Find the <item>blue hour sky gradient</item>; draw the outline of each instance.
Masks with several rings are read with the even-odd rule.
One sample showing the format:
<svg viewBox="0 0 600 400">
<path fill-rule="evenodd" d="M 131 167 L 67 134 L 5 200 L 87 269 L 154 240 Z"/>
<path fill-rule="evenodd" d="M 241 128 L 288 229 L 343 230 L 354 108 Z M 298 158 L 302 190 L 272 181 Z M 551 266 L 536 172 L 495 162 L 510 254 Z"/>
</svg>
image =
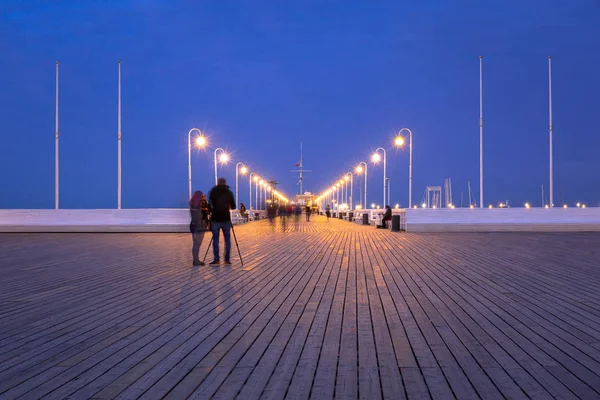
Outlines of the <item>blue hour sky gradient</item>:
<svg viewBox="0 0 600 400">
<path fill-rule="evenodd" d="M 600 3 L 594 0 L 490 1 L 28 1 L 3 0 L 0 15 L 0 136 L 0 208 L 50 208 L 54 207 L 54 61 L 60 61 L 60 171 L 62 208 L 116 208 L 117 198 L 117 60 L 122 60 L 123 104 L 123 207 L 184 207 L 187 200 L 187 130 L 196 126 L 208 134 L 211 145 L 227 148 L 234 161 L 244 161 L 254 171 L 280 182 L 279 189 L 291 197 L 297 190 L 295 175 L 289 172 L 299 160 L 300 141 L 304 143 L 304 165 L 312 171 L 306 174 L 305 188 L 318 193 L 380 146 L 388 148 L 388 175 L 391 179 L 392 203 L 408 204 L 408 151 L 393 149 L 392 138 L 401 127 L 410 127 L 414 134 L 413 202 L 420 202 L 427 185 L 442 185 L 445 177 L 452 179 L 455 204 L 468 204 L 467 183 L 470 179 L 475 198 L 479 198 L 479 54 L 484 56 L 484 172 L 485 204 L 509 200 L 513 206 L 541 204 L 541 184 L 548 190 L 548 90 L 547 55 L 553 58 L 555 204 L 582 202 L 597 206 L 600 200 L 599 135 L 600 89 Z M 194 189 L 209 190 L 213 181 L 212 152 L 193 152 Z M 382 166 L 369 166 L 369 200 L 382 204 Z M 232 163 L 219 171 L 233 185 L 235 173 Z M 245 177 L 240 186 L 241 200 L 247 203 L 248 183 Z"/>
</svg>

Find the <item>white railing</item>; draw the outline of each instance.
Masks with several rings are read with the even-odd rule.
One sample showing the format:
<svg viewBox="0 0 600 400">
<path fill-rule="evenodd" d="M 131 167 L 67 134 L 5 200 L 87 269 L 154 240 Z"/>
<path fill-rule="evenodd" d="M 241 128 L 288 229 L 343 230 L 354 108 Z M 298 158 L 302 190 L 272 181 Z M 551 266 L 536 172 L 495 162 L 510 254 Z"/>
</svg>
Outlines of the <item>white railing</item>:
<svg viewBox="0 0 600 400">
<path fill-rule="evenodd" d="M 188 209 L 96 209 L 84 210 L 80 209 L 74 210 L 65 209 L 29 210 L 0 210 L 0 232 L 189 232 L 190 214 Z M 232 211 L 232 223 L 236 224 L 246 222 L 237 211 Z"/>
</svg>

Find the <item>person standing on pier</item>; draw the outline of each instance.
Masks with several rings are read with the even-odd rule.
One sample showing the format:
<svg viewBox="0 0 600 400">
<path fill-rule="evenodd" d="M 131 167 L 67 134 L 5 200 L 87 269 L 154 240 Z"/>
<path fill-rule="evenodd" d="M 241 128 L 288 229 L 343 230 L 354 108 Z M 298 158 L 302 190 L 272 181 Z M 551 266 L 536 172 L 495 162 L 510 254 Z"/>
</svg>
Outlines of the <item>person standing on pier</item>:
<svg viewBox="0 0 600 400">
<path fill-rule="evenodd" d="M 230 260 L 231 242 L 230 238 L 231 220 L 231 215 L 230 210 L 236 207 L 234 196 L 226 182 L 225 178 L 220 177 L 217 181 L 217 185 L 211 189 L 209 197 L 209 202 L 211 214 L 211 223 L 213 250 L 214 260 L 209 264 L 214 265 L 220 264 L 219 249 L 219 240 L 220 232 L 222 229 L 225 242 L 225 264 L 231 264 Z"/>
<path fill-rule="evenodd" d="M 310 220 L 311 211 L 312 211 L 310 206 L 308 205 L 306 205 L 305 210 L 306 217 L 306 221 L 309 222 Z"/>
<path fill-rule="evenodd" d="M 205 265 L 199 258 L 199 250 L 203 240 L 204 234 L 207 228 L 204 212 L 202 205 L 202 199 L 205 199 L 205 195 L 200 191 L 195 191 L 189 203 L 191 219 L 190 226 L 190 232 L 192 233 L 193 241 L 192 253 L 193 255 L 193 266 L 200 266 Z"/>
<path fill-rule="evenodd" d="M 326 208 L 326 212 L 325 212 L 327 219 L 328 221 L 331 215 L 331 210 L 329 205 L 327 205 Z"/>
</svg>

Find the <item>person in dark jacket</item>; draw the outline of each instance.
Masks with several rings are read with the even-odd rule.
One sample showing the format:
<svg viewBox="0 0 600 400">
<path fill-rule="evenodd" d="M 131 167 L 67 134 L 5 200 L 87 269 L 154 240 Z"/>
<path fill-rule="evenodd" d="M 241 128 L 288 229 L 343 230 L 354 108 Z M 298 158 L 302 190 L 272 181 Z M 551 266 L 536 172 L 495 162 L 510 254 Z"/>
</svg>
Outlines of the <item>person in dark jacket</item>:
<svg viewBox="0 0 600 400">
<path fill-rule="evenodd" d="M 392 210 L 388 204 L 385 208 L 385 212 L 383 216 L 382 222 L 382 226 L 383 228 L 387 228 L 387 221 L 390 221 L 392 218 Z"/>
<path fill-rule="evenodd" d="M 223 234 L 225 242 L 225 264 L 231 264 L 230 259 L 231 242 L 230 238 L 231 218 L 230 210 L 235 208 L 236 204 L 233 194 L 227 185 L 225 178 L 219 178 L 216 186 L 212 188 L 209 197 L 209 202 L 211 214 L 211 225 L 213 245 L 213 250 L 214 260 L 209 264 L 214 265 L 220 264 L 219 251 L 219 240 L 220 230 L 223 230 Z"/>
<path fill-rule="evenodd" d="M 206 230 L 206 225 L 202 208 L 202 198 L 205 198 L 204 194 L 200 191 L 196 191 L 193 195 L 189 202 L 191 220 L 190 225 L 190 231 L 193 237 L 193 248 L 192 246 L 193 262 L 193 266 L 200 266 L 205 265 L 199 258 L 199 250 L 203 240 L 204 234 Z"/>
<path fill-rule="evenodd" d="M 310 217 L 312 210 L 310 206 L 308 205 L 306 205 L 305 210 L 306 217 L 306 221 L 308 222 L 310 221 Z"/>
</svg>

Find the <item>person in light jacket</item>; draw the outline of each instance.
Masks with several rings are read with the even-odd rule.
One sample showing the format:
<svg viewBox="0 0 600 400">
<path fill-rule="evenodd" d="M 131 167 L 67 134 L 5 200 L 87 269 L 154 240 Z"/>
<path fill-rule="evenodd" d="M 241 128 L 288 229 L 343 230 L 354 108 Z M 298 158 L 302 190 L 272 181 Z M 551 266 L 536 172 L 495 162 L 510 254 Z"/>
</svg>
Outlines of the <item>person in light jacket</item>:
<svg viewBox="0 0 600 400">
<path fill-rule="evenodd" d="M 204 195 L 201 191 L 195 191 L 189 202 L 191 220 L 190 225 L 190 232 L 192 233 L 193 243 L 192 251 L 193 259 L 193 266 L 201 266 L 205 264 L 199 259 L 199 250 L 203 240 L 207 228 L 203 209 L 202 208 L 202 199 Z"/>
</svg>

